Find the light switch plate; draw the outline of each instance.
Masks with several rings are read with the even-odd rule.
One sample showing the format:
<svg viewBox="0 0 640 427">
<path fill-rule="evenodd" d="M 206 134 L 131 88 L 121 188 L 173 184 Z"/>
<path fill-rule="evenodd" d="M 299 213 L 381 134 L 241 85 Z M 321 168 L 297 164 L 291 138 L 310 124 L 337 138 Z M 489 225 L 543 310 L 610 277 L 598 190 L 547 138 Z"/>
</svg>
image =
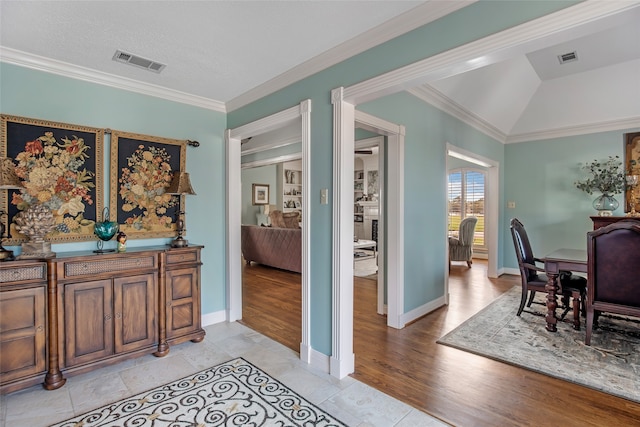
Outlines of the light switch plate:
<svg viewBox="0 0 640 427">
<path fill-rule="evenodd" d="M 328 204 L 328 189 L 321 189 L 320 200 L 320 204 Z"/>
</svg>

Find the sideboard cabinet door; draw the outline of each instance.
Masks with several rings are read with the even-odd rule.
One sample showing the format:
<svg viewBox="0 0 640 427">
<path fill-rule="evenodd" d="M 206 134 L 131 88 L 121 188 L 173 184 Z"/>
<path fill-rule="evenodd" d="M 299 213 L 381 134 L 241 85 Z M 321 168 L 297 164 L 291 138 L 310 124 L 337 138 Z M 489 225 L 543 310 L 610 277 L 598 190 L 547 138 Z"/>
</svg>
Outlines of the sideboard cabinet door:
<svg viewBox="0 0 640 427">
<path fill-rule="evenodd" d="M 200 308 L 195 304 L 201 304 L 198 297 L 199 293 L 197 286 L 198 284 L 198 272 L 196 268 L 185 268 L 180 270 L 167 271 L 166 277 L 167 283 L 167 299 L 169 302 L 167 309 L 167 338 L 170 339 L 191 333 L 199 329 L 200 319 Z"/>
<path fill-rule="evenodd" d="M 201 263 L 200 256 L 201 246 L 192 246 L 185 248 L 167 250 L 166 279 L 166 331 L 167 339 L 172 345 L 189 340 L 196 342 L 202 341 L 206 333 L 201 326 L 201 312 L 200 275 Z"/>
<path fill-rule="evenodd" d="M 154 345 L 157 341 L 157 327 L 156 320 L 157 303 L 156 294 L 157 282 L 154 274 L 145 274 L 140 276 L 123 277 L 114 279 L 114 315 L 115 337 L 115 353 L 123 353 Z"/>
<path fill-rule="evenodd" d="M 86 363 L 104 358 L 113 354 L 114 350 L 113 324 L 112 280 L 98 280 L 64 285 L 64 316 L 65 360 L 67 367 Z"/>
</svg>

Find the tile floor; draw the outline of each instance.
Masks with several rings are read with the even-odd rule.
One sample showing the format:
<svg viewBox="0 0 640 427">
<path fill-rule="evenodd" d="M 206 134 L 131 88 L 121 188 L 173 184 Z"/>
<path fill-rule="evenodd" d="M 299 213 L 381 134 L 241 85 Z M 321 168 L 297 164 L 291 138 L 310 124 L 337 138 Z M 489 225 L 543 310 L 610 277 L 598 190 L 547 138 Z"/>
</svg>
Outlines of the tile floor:
<svg viewBox="0 0 640 427">
<path fill-rule="evenodd" d="M 46 391 L 40 385 L 0 397 L 0 426 L 13 427 L 32 427 L 47 426 L 103 405 L 175 380 L 236 357 L 243 357 L 312 402 L 351 426 L 410 427 L 431 427 L 448 425 L 436 419 L 372 388 L 350 377 L 340 380 L 311 368 L 298 359 L 298 354 L 270 339 L 236 322 L 212 325 L 205 328 L 207 334 L 203 342 L 196 344 L 189 342 L 172 347 L 167 357 L 159 358 L 150 355 L 96 370 L 92 372 L 68 378 L 67 383 L 58 390 Z"/>
</svg>

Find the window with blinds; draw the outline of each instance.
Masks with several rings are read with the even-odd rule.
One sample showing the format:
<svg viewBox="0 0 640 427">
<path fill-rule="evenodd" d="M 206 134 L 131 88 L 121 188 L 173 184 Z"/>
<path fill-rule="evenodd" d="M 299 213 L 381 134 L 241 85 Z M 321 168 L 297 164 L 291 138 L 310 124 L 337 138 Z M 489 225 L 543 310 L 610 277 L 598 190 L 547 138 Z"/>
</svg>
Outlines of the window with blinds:
<svg viewBox="0 0 640 427">
<path fill-rule="evenodd" d="M 485 188 L 486 174 L 484 171 L 471 169 L 455 169 L 450 171 L 448 178 L 448 232 L 449 236 L 458 236 L 459 226 L 462 219 L 469 216 L 476 216 L 478 220 L 475 231 L 474 243 L 474 247 L 480 249 L 485 249 L 485 220 L 484 216 L 485 208 Z"/>
</svg>

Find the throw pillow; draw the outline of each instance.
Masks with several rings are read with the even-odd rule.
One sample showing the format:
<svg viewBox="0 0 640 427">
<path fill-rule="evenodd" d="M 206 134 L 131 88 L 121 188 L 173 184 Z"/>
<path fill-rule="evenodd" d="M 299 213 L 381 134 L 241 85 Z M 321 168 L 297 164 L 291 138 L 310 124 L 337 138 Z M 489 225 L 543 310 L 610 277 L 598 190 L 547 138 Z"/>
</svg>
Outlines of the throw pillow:
<svg viewBox="0 0 640 427">
<path fill-rule="evenodd" d="M 297 212 L 291 212 L 287 213 L 283 213 L 283 218 L 285 225 L 286 228 L 299 228 L 299 216 Z"/>
<path fill-rule="evenodd" d="M 285 228 L 286 226 L 283 216 L 283 212 L 279 210 L 274 210 L 269 213 L 269 215 L 271 222 L 272 227 L 281 228 Z"/>
</svg>

